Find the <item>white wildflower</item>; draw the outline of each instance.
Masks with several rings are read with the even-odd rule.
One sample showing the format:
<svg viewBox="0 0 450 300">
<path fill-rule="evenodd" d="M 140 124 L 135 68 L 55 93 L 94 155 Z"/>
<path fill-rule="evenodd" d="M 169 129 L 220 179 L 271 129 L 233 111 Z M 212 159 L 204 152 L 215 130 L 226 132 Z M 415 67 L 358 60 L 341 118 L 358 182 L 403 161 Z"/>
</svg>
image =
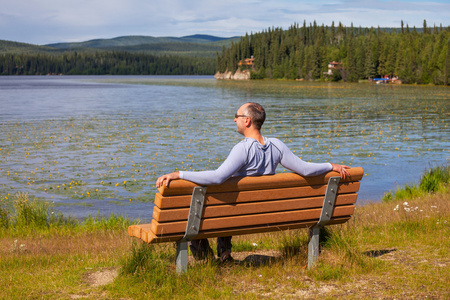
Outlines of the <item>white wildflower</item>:
<svg viewBox="0 0 450 300">
<path fill-rule="evenodd" d="M 398 203 L 394 209 L 394 211 L 397 211 L 399 208 L 399 206 Z"/>
<path fill-rule="evenodd" d="M 404 202 L 403 204 L 404 206 L 408 206 L 408 202 Z"/>
<path fill-rule="evenodd" d="M 259 245 L 256 243 L 251 244 L 256 247 L 257 246 Z"/>
<path fill-rule="evenodd" d="M 16 251 L 17 247 L 17 242 L 19 241 L 16 240 L 15 239 L 11 248 L 10 252 L 12 252 Z"/>
</svg>

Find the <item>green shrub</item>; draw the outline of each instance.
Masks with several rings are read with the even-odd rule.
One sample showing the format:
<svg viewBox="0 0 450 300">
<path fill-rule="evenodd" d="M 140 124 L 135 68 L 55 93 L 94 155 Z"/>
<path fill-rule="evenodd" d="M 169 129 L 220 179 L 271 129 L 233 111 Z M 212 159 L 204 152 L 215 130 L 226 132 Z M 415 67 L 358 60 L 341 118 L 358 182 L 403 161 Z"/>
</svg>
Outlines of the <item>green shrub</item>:
<svg viewBox="0 0 450 300">
<path fill-rule="evenodd" d="M 121 273 L 124 275 L 132 275 L 143 276 L 150 279 L 150 280 L 154 286 L 159 286 L 163 285 L 165 280 L 174 275 L 173 271 L 171 272 L 175 259 L 168 251 L 156 251 L 155 246 L 154 245 L 141 242 L 133 242 L 129 256 L 122 261 Z"/>
<path fill-rule="evenodd" d="M 418 197 L 421 195 L 421 192 L 417 185 L 414 185 L 410 186 L 406 185 L 406 186 L 400 189 L 396 192 L 396 198 L 399 199 L 410 199 Z"/>
<path fill-rule="evenodd" d="M 381 200 L 383 201 L 381 202 L 389 202 L 394 200 L 394 196 L 395 196 L 393 192 L 392 191 L 388 191 L 390 192 L 387 192 L 383 195 Z"/>
<path fill-rule="evenodd" d="M 426 173 L 422 175 L 419 187 L 422 191 L 429 193 L 437 192 L 441 190 L 443 186 L 450 182 L 450 167 L 448 166 L 446 167 L 438 167 L 430 169 Z"/>
<path fill-rule="evenodd" d="M 7 229 L 9 226 L 9 211 L 4 208 L 1 205 L 0 208 L 0 229 Z"/>
<path fill-rule="evenodd" d="M 150 268 L 151 261 L 154 254 L 154 248 L 152 245 L 148 245 L 144 243 L 137 244 L 135 241 L 132 246 L 130 255 L 127 259 L 123 261 L 121 270 L 122 274 L 135 274 L 138 272 L 144 272 Z"/>
<path fill-rule="evenodd" d="M 51 211 L 52 212 L 48 212 L 48 223 L 49 223 L 51 227 L 61 227 L 73 229 L 77 227 L 79 225 L 79 221 L 73 217 L 71 216 L 65 217 L 61 212 Z M 51 209 L 51 207 L 48 208 Z"/>
<path fill-rule="evenodd" d="M 34 200 L 30 200 L 27 193 L 18 193 L 14 202 L 15 216 L 14 220 L 14 224 L 16 228 L 28 228 L 32 227 L 41 229 L 49 226 L 48 219 L 48 203 Z"/>
<path fill-rule="evenodd" d="M 425 171 L 421 177 L 419 185 L 414 184 L 412 185 L 406 185 L 397 189 L 395 192 L 390 191 L 386 193 L 382 198 L 382 202 L 389 202 L 395 200 L 409 200 L 413 198 L 419 197 L 425 194 L 429 193 L 444 192 L 450 182 L 450 166 L 444 167 L 436 167 Z"/>
<path fill-rule="evenodd" d="M 0 208 L 0 229 L 2 234 L 11 234 L 14 236 L 26 236 L 33 233 L 46 234 L 54 232 L 66 233 L 79 231 L 80 232 L 91 232 L 99 230 L 112 230 L 121 231 L 125 230 L 132 224 L 138 224 L 140 220 L 134 220 L 132 223 L 128 217 L 117 216 L 113 214 L 109 217 L 99 216 L 89 216 L 86 220 L 82 222 L 71 216 L 65 216 L 60 212 L 56 211 L 51 203 L 42 201 L 29 196 L 28 194 L 19 192 L 14 196 L 14 200 L 3 204 Z"/>
<path fill-rule="evenodd" d="M 94 218 L 90 215 L 86 218 L 82 224 L 83 228 L 88 231 L 101 230 L 125 230 L 131 223 L 128 217 L 117 216 L 112 214 L 108 217 L 95 215 Z"/>
</svg>

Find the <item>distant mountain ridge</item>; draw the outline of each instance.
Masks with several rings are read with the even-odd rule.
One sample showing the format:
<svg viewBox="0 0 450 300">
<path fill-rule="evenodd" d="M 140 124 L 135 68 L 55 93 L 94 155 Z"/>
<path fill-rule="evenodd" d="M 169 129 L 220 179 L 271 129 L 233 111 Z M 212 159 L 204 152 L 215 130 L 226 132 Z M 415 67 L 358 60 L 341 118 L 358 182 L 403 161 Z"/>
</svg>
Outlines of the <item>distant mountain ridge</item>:
<svg viewBox="0 0 450 300">
<path fill-rule="evenodd" d="M 59 49 L 56 49 L 48 47 L 25 43 L 12 41 L 0 40 L 0 54 L 5 53 L 24 54 L 33 53 L 52 52 Z"/>
<path fill-rule="evenodd" d="M 48 47 L 60 49 L 87 48 L 101 48 L 128 47 L 143 45 L 146 45 L 162 43 L 166 44 L 169 43 L 193 43 L 198 44 L 213 43 L 237 38 L 238 37 L 227 38 L 197 34 L 183 37 L 164 37 L 142 36 L 122 36 L 109 39 L 95 39 L 82 42 L 62 43 L 56 43 L 44 45 Z"/>
<path fill-rule="evenodd" d="M 40 53 L 55 54 L 76 51 L 80 53 L 90 53 L 106 51 L 114 51 L 135 52 L 159 55 L 166 55 L 189 56 L 215 58 L 217 52 L 221 52 L 223 46 L 228 47 L 234 42 L 238 42 L 241 37 L 233 37 L 227 38 L 208 35 L 196 34 L 182 37 L 158 37 L 137 35 L 135 36 L 121 36 L 109 39 L 95 39 L 81 42 L 55 43 L 44 45 L 38 45 L 9 41 L 0 40 L 0 54 L 10 53 L 11 54 L 35 54 Z"/>
</svg>

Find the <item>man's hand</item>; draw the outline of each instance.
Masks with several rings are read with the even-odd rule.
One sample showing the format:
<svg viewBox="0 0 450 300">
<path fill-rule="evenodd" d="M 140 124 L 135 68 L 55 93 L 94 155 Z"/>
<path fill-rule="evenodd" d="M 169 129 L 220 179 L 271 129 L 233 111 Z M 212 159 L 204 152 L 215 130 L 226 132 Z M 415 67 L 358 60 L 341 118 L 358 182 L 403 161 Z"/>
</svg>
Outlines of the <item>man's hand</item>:
<svg viewBox="0 0 450 300">
<path fill-rule="evenodd" d="M 166 174 L 162 176 L 159 177 L 156 182 L 156 187 L 158 188 L 162 186 L 163 186 L 163 181 L 165 181 L 165 185 L 166 187 L 168 186 L 170 181 L 173 180 L 175 180 L 180 178 L 179 173 L 178 171 L 168 174 Z"/>
<path fill-rule="evenodd" d="M 332 162 L 331 164 L 333 168 L 332 170 L 340 173 L 341 180 L 342 179 L 344 179 L 350 176 L 349 172 L 346 170 L 351 168 L 345 165 L 334 164 Z"/>
</svg>

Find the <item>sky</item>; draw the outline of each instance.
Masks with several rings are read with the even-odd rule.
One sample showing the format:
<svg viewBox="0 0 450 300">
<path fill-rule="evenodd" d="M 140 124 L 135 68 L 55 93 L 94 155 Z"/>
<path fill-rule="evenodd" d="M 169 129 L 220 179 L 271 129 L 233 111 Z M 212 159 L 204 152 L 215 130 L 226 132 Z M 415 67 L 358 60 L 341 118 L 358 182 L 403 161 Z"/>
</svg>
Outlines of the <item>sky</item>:
<svg viewBox="0 0 450 300">
<path fill-rule="evenodd" d="M 400 27 L 402 21 L 410 27 L 422 27 L 425 18 L 429 27 L 436 25 L 450 26 L 450 0 L 413 1 L 409 0 L 278 0 L 158 0 L 0 0 L 0 39 L 42 45 L 60 42 L 78 42 L 100 38 L 110 38 L 129 35 L 141 35 L 159 37 L 166 36 L 179 37 L 196 34 L 205 34 L 223 37 L 240 36 L 265 30 L 271 27 L 280 27 L 287 30 L 294 22 L 302 25 L 305 20 L 308 25 L 315 21 L 320 25 L 330 26 L 333 20 L 337 26 L 340 21 L 344 26 L 365 27 Z"/>
</svg>

